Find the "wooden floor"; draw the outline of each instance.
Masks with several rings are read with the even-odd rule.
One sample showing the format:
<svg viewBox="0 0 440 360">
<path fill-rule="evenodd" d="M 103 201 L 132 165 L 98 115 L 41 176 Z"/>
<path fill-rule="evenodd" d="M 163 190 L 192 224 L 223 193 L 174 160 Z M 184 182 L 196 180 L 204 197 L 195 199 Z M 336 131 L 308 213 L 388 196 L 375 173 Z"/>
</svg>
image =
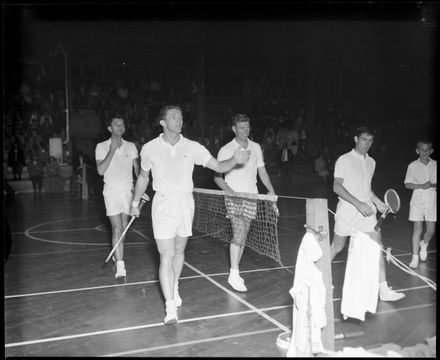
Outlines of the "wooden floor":
<svg viewBox="0 0 440 360">
<path fill-rule="evenodd" d="M 97 198 L 86 201 L 64 195 L 49 195 L 21 194 L 5 203 L 5 212 L 12 231 L 12 250 L 4 269 L 5 356 L 135 356 L 144 357 L 167 356 L 198 357 L 283 357 L 287 352 L 276 345 L 277 336 L 291 328 L 292 316 L 292 299 L 289 293 L 293 279 L 292 273 L 267 257 L 246 249 L 239 268 L 249 290 L 246 294 L 234 292 L 227 284 L 228 268 L 228 243 L 195 233 L 187 245 L 185 265 L 180 283 L 183 306 L 179 311 L 179 324 L 163 326 L 164 306 L 158 280 L 158 256 L 146 207 L 141 219 L 136 220 L 127 235 L 125 250 L 127 274 L 125 281 L 115 281 L 113 264 L 102 265 L 110 250 L 110 233 L 102 199 Z M 364 334 L 336 341 L 337 351 L 344 346 L 362 346 L 367 349 L 391 342 L 401 346 L 410 346 L 436 334 L 436 292 L 418 277 L 407 274 L 392 264 L 387 265 L 388 282 L 393 288 L 406 294 L 406 298 L 396 303 L 379 302 L 377 313 L 368 315 L 365 321 L 343 320 L 339 310 L 347 250 L 336 257 L 332 265 L 336 333 L 354 334 L 360 331 Z M 383 227 L 383 241 L 401 261 L 408 264 L 411 256 L 411 223 L 407 221 L 409 192 L 400 185 L 401 179 L 377 178 L 375 192 L 382 195 L 387 187 L 395 187 L 402 196 L 403 207 L 395 220 L 389 219 Z M 279 221 L 279 245 L 283 263 L 293 272 L 298 248 L 304 232 L 305 216 L 305 200 L 280 198 L 278 202 L 281 214 Z M 277 185 L 279 195 L 287 196 L 328 198 L 330 210 L 335 211 L 336 198 L 329 187 L 317 182 L 304 181 Z M 417 273 L 435 280 L 437 267 L 436 238 L 429 247 L 428 260 L 419 266 Z M 331 230 L 334 217 L 329 213 Z"/>
</svg>

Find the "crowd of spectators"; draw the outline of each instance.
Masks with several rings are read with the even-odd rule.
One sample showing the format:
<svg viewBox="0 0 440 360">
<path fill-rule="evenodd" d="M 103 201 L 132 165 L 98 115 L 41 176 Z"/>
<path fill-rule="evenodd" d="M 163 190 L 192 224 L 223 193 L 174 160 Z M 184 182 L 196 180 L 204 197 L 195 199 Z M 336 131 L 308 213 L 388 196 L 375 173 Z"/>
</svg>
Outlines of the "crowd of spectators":
<svg viewBox="0 0 440 360">
<path fill-rule="evenodd" d="M 252 92 L 244 90 L 245 96 L 234 103 L 225 104 L 214 119 L 205 118 L 203 132 L 196 120 L 195 108 L 197 91 L 192 82 L 186 87 L 187 91 L 177 93 L 173 88 L 165 89 L 157 79 L 131 81 L 101 82 L 91 79 L 81 79 L 71 92 L 72 111 L 76 112 L 83 108 L 91 109 L 100 117 L 102 132 L 96 142 L 104 140 L 109 136 L 106 123 L 111 116 L 120 116 L 125 120 L 126 128 L 125 138 L 135 143 L 139 150 L 142 145 L 159 134 L 161 129 L 156 120 L 160 108 L 166 103 L 178 103 L 182 106 L 184 119 L 184 135 L 205 145 L 216 156 L 220 147 L 233 137 L 230 124 L 232 116 L 237 112 L 245 112 L 252 118 L 252 131 L 250 137 L 262 145 L 267 167 L 273 176 L 283 177 L 298 173 L 317 173 L 321 175 L 332 171 L 334 162 L 339 155 L 350 149 L 352 142 L 352 132 L 358 121 L 354 117 L 349 103 L 339 112 L 330 107 L 322 114 L 312 121 L 314 127 L 310 127 L 305 108 L 291 109 L 283 108 L 276 99 L 261 99 L 261 92 L 257 99 L 252 97 Z M 37 77 L 28 77 L 6 104 L 4 127 L 4 148 L 8 156 L 3 160 L 12 168 L 14 180 L 20 180 L 23 167 L 37 161 L 43 169 L 43 178 L 48 174 L 49 156 L 49 137 L 65 137 L 65 103 L 63 90 L 49 87 L 46 81 L 42 81 L 41 74 Z M 383 141 L 374 149 L 379 154 L 390 150 Z M 379 141 L 386 125 L 375 124 Z M 93 166 L 93 159 L 89 159 L 89 163 Z"/>
</svg>

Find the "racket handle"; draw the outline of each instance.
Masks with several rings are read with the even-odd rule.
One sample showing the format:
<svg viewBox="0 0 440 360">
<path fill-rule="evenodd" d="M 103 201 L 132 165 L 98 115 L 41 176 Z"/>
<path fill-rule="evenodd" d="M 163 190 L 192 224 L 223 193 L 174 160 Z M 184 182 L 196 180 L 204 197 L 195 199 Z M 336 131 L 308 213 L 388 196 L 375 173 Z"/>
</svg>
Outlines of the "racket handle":
<svg viewBox="0 0 440 360">
<path fill-rule="evenodd" d="M 386 217 L 388 212 L 384 212 L 381 216 L 377 222 L 377 223 L 374 228 L 375 231 L 377 232 L 381 230 L 381 226 L 384 221 Z"/>
<path fill-rule="evenodd" d="M 129 223 L 127 225 L 117 242 L 109 254 L 105 261 L 106 264 L 116 250 L 131 225 L 135 219 L 135 218 L 136 217 L 132 216 Z M 144 193 L 140 199 L 140 203 L 138 207 L 139 211 L 141 211 L 146 202 L 150 200 L 150 199 L 148 195 Z"/>
</svg>

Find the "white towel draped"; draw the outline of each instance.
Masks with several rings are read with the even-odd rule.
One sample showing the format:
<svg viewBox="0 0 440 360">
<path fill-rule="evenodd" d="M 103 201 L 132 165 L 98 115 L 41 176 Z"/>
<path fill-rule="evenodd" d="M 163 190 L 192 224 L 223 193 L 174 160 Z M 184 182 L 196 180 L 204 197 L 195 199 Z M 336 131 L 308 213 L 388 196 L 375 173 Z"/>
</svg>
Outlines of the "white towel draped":
<svg viewBox="0 0 440 360">
<path fill-rule="evenodd" d="M 341 303 L 341 312 L 344 316 L 357 319 L 364 321 L 366 312 L 375 313 L 377 308 L 379 287 L 379 267 L 381 252 L 380 245 L 363 232 L 358 232 L 351 237 L 348 253 Z"/>
</svg>

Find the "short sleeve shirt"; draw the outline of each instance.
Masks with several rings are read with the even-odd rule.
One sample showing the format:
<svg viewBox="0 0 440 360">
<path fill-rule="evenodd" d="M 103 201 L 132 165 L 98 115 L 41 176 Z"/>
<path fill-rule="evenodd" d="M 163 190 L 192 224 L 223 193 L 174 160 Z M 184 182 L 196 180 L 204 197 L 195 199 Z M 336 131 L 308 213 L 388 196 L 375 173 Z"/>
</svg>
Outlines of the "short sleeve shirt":
<svg viewBox="0 0 440 360">
<path fill-rule="evenodd" d="M 375 169 L 376 161 L 367 154 L 365 157 L 357 153 L 353 148 L 351 151 L 340 156 L 335 163 L 334 174 L 334 178 L 342 178 L 344 188 L 352 195 L 361 201 L 369 201 L 371 198 L 371 184 Z M 340 196 L 339 199 L 345 201 Z"/>
<path fill-rule="evenodd" d="M 404 183 L 423 184 L 429 181 L 432 183 L 437 183 L 437 168 L 436 161 L 430 158 L 429 157 L 429 162 L 425 165 L 418 159 L 412 162 L 408 165 Z M 436 189 L 432 188 L 426 189 L 414 189 L 411 200 L 411 204 L 415 205 L 419 205 L 431 203 L 435 201 L 436 197 Z"/>
<path fill-rule="evenodd" d="M 104 174 L 104 187 L 108 189 L 109 188 L 133 187 L 133 180 L 132 169 L 133 159 L 138 158 L 138 151 L 134 143 L 128 141 L 122 140 L 122 146 L 116 150 L 111 161 L 109 166 Z M 105 159 L 110 149 L 111 139 L 97 144 L 95 151 L 95 155 L 96 161 L 101 161 Z"/>
<path fill-rule="evenodd" d="M 192 192 L 194 187 L 192 178 L 193 174 L 194 165 L 200 165 L 204 167 L 212 157 L 209 151 L 202 145 L 195 141 L 190 140 L 181 135 L 179 141 L 174 145 L 167 143 L 163 138 L 161 133 L 158 137 L 146 143 L 141 150 L 141 166 L 144 171 L 151 170 L 153 178 L 153 190 L 160 192 L 167 193 L 179 191 L 180 192 Z"/>
<path fill-rule="evenodd" d="M 250 192 L 257 193 L 256 189 L 257 179 L 257 169 L 265 165 L 261 148 L 259 144 L 249 139 L 248 142 L 248 146 L 245 150 L 250 150 L 250 157 L 249 161 L 242 165 L 236 165 L 235 167 L 225 174 L 225 181 L 234 191 L 241 192 Z M 232 157 L 237 148 L 241 147 L 238 143 L 235 138 L 233 140 L 223 146 L 219 151 L 217 159 L 220 161 L 226 160 Z M 254 189 L 254 191 L 250 191 L 249 189 Z"/>
</svg>

